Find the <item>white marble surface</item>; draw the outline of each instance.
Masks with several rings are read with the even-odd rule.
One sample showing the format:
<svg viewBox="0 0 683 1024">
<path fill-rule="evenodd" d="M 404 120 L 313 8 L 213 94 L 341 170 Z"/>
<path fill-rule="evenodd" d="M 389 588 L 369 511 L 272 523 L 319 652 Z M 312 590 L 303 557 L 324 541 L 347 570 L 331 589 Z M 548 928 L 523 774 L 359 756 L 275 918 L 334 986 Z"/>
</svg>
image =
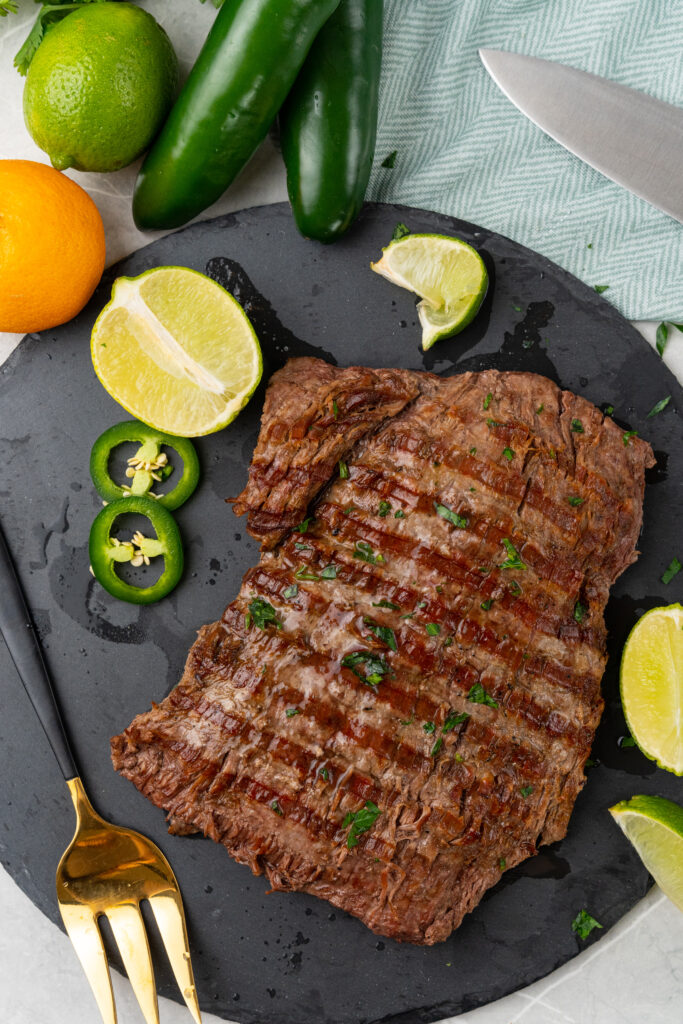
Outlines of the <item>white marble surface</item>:
<svg viewBox="0 0 683 1024">
<path fill-rule="evenodd" d="M 597 944 L 545 979 L 498 1002 L 460 1016 L 457 1024 L 679 1024 L 683 1016 L 683 916 L 656 888 L 627 917 Z M 0 1021 L 4 1024 L 94 1024 L 99 1018 L 90 991 L 68 940 L 26 898 L 7 874 L 0 868 Z M 36 11 L 30 0 L 20 0 L 20 15 L 0 20 L 0 158 L 46 159 L 25 132 L 21 111 L 22 80 L 13 69 L 12 60 Z M 111 175 L 71 175 L 91 193 L 102 213 L 107 234 L 107 263 L 113 262 L 154 238 L 136 231 L 130 212 L 130 199 L 136 166 Z M 283 170 L 271 145 L 267 142 L 228 194 L 208 213 L 218 213 L 286 198 Z M 210 4 L 191 6 L 192 18 L 188 18 L 191 0 L 145 0 L 144 4 L 167 29 L 185 69 L 189 67 L 215 14 Z M 120 1024 L 143 1021 L 127 980 L 113 974 Z M 674 333 L 665 357 L 672 370 L 683 380 L 683 336 Z M 162 1024 L 185 1024 L 190 1017 L 180 1005 L 161 999 L 160 1011 Z M 0 364 L 21 339 L 16 336 L 0 334 Z M 652 345 L 656 324 L 636 324 Z M 219 1024 L 218 1017 L 204 1015 L 205 1024 Z"/>
</svg>

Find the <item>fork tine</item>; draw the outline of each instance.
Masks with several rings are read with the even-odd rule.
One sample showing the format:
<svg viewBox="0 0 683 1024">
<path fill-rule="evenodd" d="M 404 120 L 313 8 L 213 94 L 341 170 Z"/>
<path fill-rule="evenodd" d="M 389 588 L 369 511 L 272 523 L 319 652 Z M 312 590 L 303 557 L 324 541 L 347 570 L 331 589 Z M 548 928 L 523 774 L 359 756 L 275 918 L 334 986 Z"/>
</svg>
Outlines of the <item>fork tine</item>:
<svg viewBox="0 0 683 1024">
<path fill-rule="evenodd" d="M 107 908 L 106 914 L 123 960 L 126 971 L 147 1024 L 159 1024 L 158 1008 L 153 969 L 146 930 L 138 904 L 126 903 Z"/>
<path fill-rule="evenodd" d="M 91 987 L 104 1024 L 118 1024 L 107 959 L 96 918 L 90 909 L 82 905 L 60 903 L 59 907 L 66 930 Z"/>
<path fill-rule="evenodd" d="M 187 933 L 182 901 L 179 892 L 169 891 L 166 893 L 150 896 L 149 900 L 177 982 L 189 1010 L 197 1024 L 202 1024 L 189 949 Z"/>
</svg>

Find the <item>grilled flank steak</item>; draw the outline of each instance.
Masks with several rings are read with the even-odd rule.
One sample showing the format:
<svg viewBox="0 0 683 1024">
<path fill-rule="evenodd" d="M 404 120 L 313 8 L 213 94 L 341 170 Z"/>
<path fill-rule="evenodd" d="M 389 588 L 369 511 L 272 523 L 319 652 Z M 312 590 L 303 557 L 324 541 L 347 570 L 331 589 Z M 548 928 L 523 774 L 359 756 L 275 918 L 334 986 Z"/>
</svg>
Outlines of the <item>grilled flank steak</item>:
<svg viewBox="0 0 683 1024">
<path fill-rule="evenodd" d="M 307 357 L 291 361 L 271 379 L 247 487 L 234 504 L 264 551 L 220 621 L 201 629 L 178 687 L 112 741 L 114 766 L 156 804 L 166 810 L 176 831 L 202 830 L 255 872 L 265 871 L 275 889 L 307 891 L 351 912 L 379 934 L 428 945 L 445 939 L 505 870 L 564 836 L 603 705 L 599 689 L 606 658 L 603 612 L 611 583 L 636 558 L 635 545 L 641 524 L 645 468 L 654 462 L 649 445 L 625 434 L 595 407 L 538 375 L 490 371 L 443 378 L 420 372 L 335 367 Z"/>
</svg>

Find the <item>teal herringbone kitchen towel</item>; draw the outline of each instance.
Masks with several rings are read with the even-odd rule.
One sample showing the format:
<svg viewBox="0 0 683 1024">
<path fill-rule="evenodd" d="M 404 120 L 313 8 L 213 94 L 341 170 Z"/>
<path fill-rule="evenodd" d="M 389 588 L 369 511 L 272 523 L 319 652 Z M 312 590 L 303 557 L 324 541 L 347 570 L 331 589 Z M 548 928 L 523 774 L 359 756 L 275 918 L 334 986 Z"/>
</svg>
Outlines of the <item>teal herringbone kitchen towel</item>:
<svg viewBox="0 0 683 1024">
<path fill-rule="evenodd" d="M 589 167 L 544 134 L 503 95 L 482 66 L 477 51 L 479 47 L 505 49 L 566 63 L 642 90 L 668 102 L 683 105 L 683 0 L 385 0 L 385 43 L 378 141 L 369 198 L 410 204 L 450 214 L 500 232 L 544 254 L 592 285 L 610 285 L 605 296 L 630 319 L 683 319 L 683 226 Z M 383 168 L 380 163 L 397 149 L 394 168 Z M 671 166 L 671 175 L 681 175 L 683 167 Z"/>
</svg>

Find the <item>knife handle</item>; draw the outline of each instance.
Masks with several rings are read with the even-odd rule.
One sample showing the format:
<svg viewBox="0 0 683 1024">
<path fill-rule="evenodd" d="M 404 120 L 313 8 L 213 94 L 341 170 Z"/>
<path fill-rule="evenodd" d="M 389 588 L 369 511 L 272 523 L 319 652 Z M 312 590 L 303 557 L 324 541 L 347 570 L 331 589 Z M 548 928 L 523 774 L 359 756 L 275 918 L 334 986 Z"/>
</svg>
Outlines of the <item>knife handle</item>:
<svg viewBox="0 0 683 1024">
<path fill-rule="evenodd" d="M 52 684 L 35 629 L 16 570 L 12 561 L 4 535 L 0 527 L 0 630 L 24 688 L 48 739 L 65 781 L 78 775 L 57 704 Z"/>
</svg>

